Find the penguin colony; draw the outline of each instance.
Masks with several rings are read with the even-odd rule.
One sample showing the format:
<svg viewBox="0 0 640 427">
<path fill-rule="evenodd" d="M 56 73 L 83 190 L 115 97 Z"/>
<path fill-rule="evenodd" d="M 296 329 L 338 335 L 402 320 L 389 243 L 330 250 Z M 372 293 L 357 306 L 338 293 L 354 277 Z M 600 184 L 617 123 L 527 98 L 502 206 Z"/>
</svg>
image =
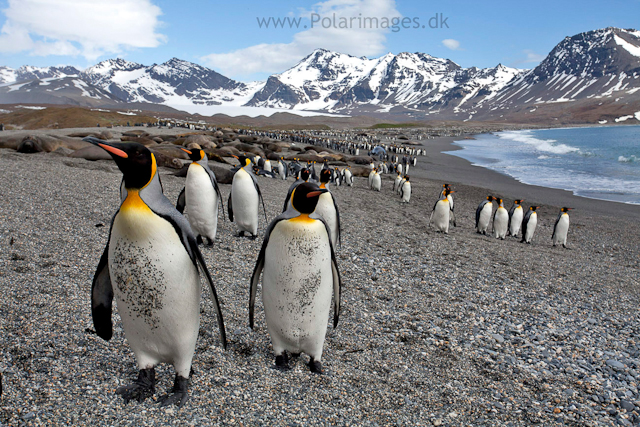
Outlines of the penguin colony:
<svg viewBox="0 0 640 427">
<path fill-rule="evenodd" d="M 172 364 L 175 372 L 174 387 L 158 401 L 163 406 L 175 404 L 180 408 L 188 399 L 188 383 L 199 330 L 201 275 L 206 279 L 213 300 L 222 347 L 227 345 L 224 321 L 215 286 L 198 245 L 204 243 L 211 247 L 216 237 L 219 211 L 224 221 L 224 207 L 219 187 L 204 150 L 180 148 L 191 158 L 184 187 L 174 207 L 164 195 L 154 155 L 143 145 L 136 143 L 115 143 L 87 137 L 87 141 L 107 151 L 123 174 L 120 191 L 121 205 L 113 217 L 106 246 L 94 275 L 91 293 L 92 314 L 96 335 L 108 341 L 112 336 L 112 304 L 116 301 L 127 340 L 135 356 L 139 371 L 134 383 L 115 389 L 125 402 L 142 401 L 155 394 L 155 367 L 162 362 Z M 274 164 L 258 157 L 235 156 L 239 162 L 234 174 L 227 206 L 229 220 L 236 224 L 239 238 L 248 233 L 253 240 L 258 236 L 260 201 L 264 212 L 266 232 L 249 284 L 249 326 L 254 328 L 255 302 L 260 282 L 267 329 L 272 342 L 276 368 L 287 370 L 289 355 L 296 357 L 305 352 L 309 357 L 310 372 L 322 373 L 321 361 L 329 314 L 333 308 L 333 327 L 337 328 L 341 307 L 342 283 L 336 255 L 341 233 L 339 207 L 329 188 L 331 184 L 353 186 L 354 178 L 349 168 L 331 168 L 325 161 L 318 177 L 313 161 L 304 165 L 295 160 L 287 164 L 282 157 Z M 519 198 L 507 212 L 502 199 L 489 195 L 476 208 L 476 232 L 487 235 L 491 222 L 495 238 L 517 237 L 521 230 L 523 243 L 531 243 L 537 224 L 537 206 L 530 206 L 526 213 Z M 382 191 L 381 173 L 396 173 L 392 193 L 400 196 L 401 204 L 410 203 L 411 185 L 408 168 L 416 165 L 415 157 L 402 162 L 394 155 L 391 163 L 371 164 L 367 187 L 374 191 Z M 269 223 L 256 176 L 286 180 L 289 175 L 296 178 L 284 200 L 282 213 Z M 429 219 L 437 231 L 448 234 L 450 225 L 456 226 L 453 192 L 449 184 L 443 184 Z M 562 244 L 566 249 L 570 208 L 563 207 L 555 223 L 552 238 L 553 245 Z"/>
</svg>

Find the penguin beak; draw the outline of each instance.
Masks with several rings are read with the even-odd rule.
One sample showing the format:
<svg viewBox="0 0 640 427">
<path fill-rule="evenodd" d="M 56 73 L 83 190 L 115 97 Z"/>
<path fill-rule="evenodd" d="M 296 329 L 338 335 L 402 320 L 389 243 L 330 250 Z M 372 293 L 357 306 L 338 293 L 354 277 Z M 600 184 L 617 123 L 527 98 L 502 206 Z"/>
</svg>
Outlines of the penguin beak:
<svg viewBox="0 0 640 427">
<path fill-rule="evenodd" d="M 319 189 L 321 190 L 309 192 L 306 197 L 309 198 L 319 197 L 322 193 L 325 193 L 329 191 L 326 189 Z"/>
<path fill-rule="evenodd" d="M 190 155 L 192 154 L 192 152 L 184 148 L 180 147 L 180 149 Z"/>
<path fill-rule="evenodd" d="M 92 144 L 100 147 L 111 154 L 121 158 L 125 159 L 129 157 L 127 153 L 121 149 L 120 149 L 109 144 L 105 141 L 92 137 L 86 137 L 82 140 L 88 142 Z"/>
</svg>

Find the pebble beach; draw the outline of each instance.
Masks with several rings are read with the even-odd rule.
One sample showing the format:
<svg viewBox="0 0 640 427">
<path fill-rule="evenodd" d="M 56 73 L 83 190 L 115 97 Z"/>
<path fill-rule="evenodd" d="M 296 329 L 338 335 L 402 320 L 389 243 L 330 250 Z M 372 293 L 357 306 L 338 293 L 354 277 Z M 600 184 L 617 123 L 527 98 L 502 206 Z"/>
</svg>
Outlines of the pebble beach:
<svg viewBox="0 0 640 427">
<path fill-rule="evenodd" d="M 342 311 L 337 329 L 329 327 L 323 354 L 324 375 L 310 374 L 305 354 L 291 362 L 289 372 L 276 371 L 259 290 L 254 331 L 248 327 L 249 282 L 267 226 L 262 215 L 257 240 L 236 237 L 236 228 L 227 218 L 220 222 L 213 247 L 200 246 L 221 300 L 228 340 L 226 352 L 221 346 L 211 296 L 203 290 L 200 328 L 189 389 L 191 397 L 182 409 L 158 407 L 155 400 L 171 389 L 174 373 L 171 366 L 159 366 L 155 399 L 125 404 L 115 389 L 134 380 L 138 372 L 115 309 L 113 338 L 108 343 L 91 333 L 90 288 L 95 269 L 107 241 L 110 219 L 118 208 L 121 174 L 113 161 L 91 161 L 50 153 L 23 154 L 0 148 L 0 199 L 0 371 L 3 375 L 3 393 L 0 399 L 0 426 L 103 425 L 159 426 L 164 425 L 380 426 L 537 425 L 640 425 L 640 220 L 640 206 L 580 198 L 563 191 L 525 185 L 447 154 L 451 138 L 425 142 L 427 153 L 411 171 L 412 197 L 408 205 L 392 192 L 393 175 L 383 176 L 381 193 L 367 189 L 367 178 L 355 178 L 354 187 L 331 187 L 339 205 L 342 224 L 342 245 L 336 251 L 343 282 Z M 475 208 L 489 194 L 503 198 L 508 208 L 514 199 L 525 198 L 524 206 L 540 205 L 538 227 L 530 246 L 511 236 L 504 241 L 474 233 Z M 427 222 L 443 182 L 450 183 L 455 192 L 457 226 L 446 235 L 435 231 Z M 258 178 L 269 221 L 279 214 L 291 180 Z M 552 246 L 550 234 L 561 206 L 573 206 L 567 249 Z M 159 169 L 166 197 L 174 204 L 185 182 L 172 169 Z M 225 206 L 231 185 L 220 184 Z"/>
</svg>

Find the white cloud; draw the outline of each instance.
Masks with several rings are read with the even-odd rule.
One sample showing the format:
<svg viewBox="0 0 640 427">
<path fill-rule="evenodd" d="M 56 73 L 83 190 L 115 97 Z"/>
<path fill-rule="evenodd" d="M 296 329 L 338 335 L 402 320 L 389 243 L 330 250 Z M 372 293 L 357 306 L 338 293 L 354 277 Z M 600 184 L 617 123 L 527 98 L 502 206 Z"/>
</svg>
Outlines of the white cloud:
<svg viewBox="0 0 640 427">
<path fill-rule="evenodd" d="M 397 10 L 395 0 L 327 0 L 316 4 L 309 10 L 298 10 L 296 16 L 302 19 L 299 27 L 301 31 L 295 34 L 292 41 L 288 43 L 260 44 L 226 53 L 212 53 L 201 58 L 205 64 L 221 71 L 224 75 L 235 78 L 241 78 L 256 73 L 271 73 L 285 71 L 318 47 L 358 56 L 374 56 L 385 52 L 386 37 L 393 29 L 383 23 L 384 19 L 403 18 Z M 345 18 L 349 28 L 340 28 L 341 18 Z M 256 21 L 256 31 L 276 31 L 272 29 L 259 28 Z M 315 21 L 312 26 L 312 13 Z M 364 18 L 372 18 L 366 22 Z M 374 17 L 378 23 L 376 27 Z M 333 27 L 335 21 L 337 28 Z"/>
<path fill-rule="evenodd" d="M 521 60 L 520 63 L 538 63 L 545 59 L 545 57 L 547 56 L 538 54 L 529 49 L 522 51 L 526 54 L 526 58 Z"/>
<path fill-rule="evenodd" d="M 7 19 L 0 32 L 0 53 L 12 53 L 26 51 L 33 55 L 80 55 L 94 61 L 100 55 L 118 53 L 131 48 L 156 47 L 166 40 L 164 36 L 156 32 L 160 22 L 158 18 L 161 13 L 160 8 L 152 4 L 150 0 L 111 0 L 107 2 L 92 0 L 9 0 L 7 9 L 2 10 Z"/>
<path fill-rule="evenodd" d="M 442 41 L 442 44 L 446 47 L 452 50 L 461 50 L 460 47 L 460 42 L 454 39 L 446 39 Z"/>
</svg>

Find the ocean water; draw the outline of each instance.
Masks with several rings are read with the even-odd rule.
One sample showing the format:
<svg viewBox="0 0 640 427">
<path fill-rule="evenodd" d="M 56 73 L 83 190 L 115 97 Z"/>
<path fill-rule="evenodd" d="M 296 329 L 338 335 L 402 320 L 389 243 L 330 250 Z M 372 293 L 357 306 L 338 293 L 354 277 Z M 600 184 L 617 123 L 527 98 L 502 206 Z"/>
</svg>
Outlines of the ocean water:
<svg viewBox="0 0 640 427">
<path fill-rule="evenodd" d="M 523 183 L 572 191 L 576 195 L 593 198 L 635 204 L 640 204 L 640 126 L 620 126 L 612 127 L 568 128 L 541 130 L 508 131 L 491 134 L 478 135 L 475 140 L 462 140 L 454 143 L 464 149 L 446 153 L 466 159 L 475 165 L 485 167 L 510 176 Z"/>
</svg>

